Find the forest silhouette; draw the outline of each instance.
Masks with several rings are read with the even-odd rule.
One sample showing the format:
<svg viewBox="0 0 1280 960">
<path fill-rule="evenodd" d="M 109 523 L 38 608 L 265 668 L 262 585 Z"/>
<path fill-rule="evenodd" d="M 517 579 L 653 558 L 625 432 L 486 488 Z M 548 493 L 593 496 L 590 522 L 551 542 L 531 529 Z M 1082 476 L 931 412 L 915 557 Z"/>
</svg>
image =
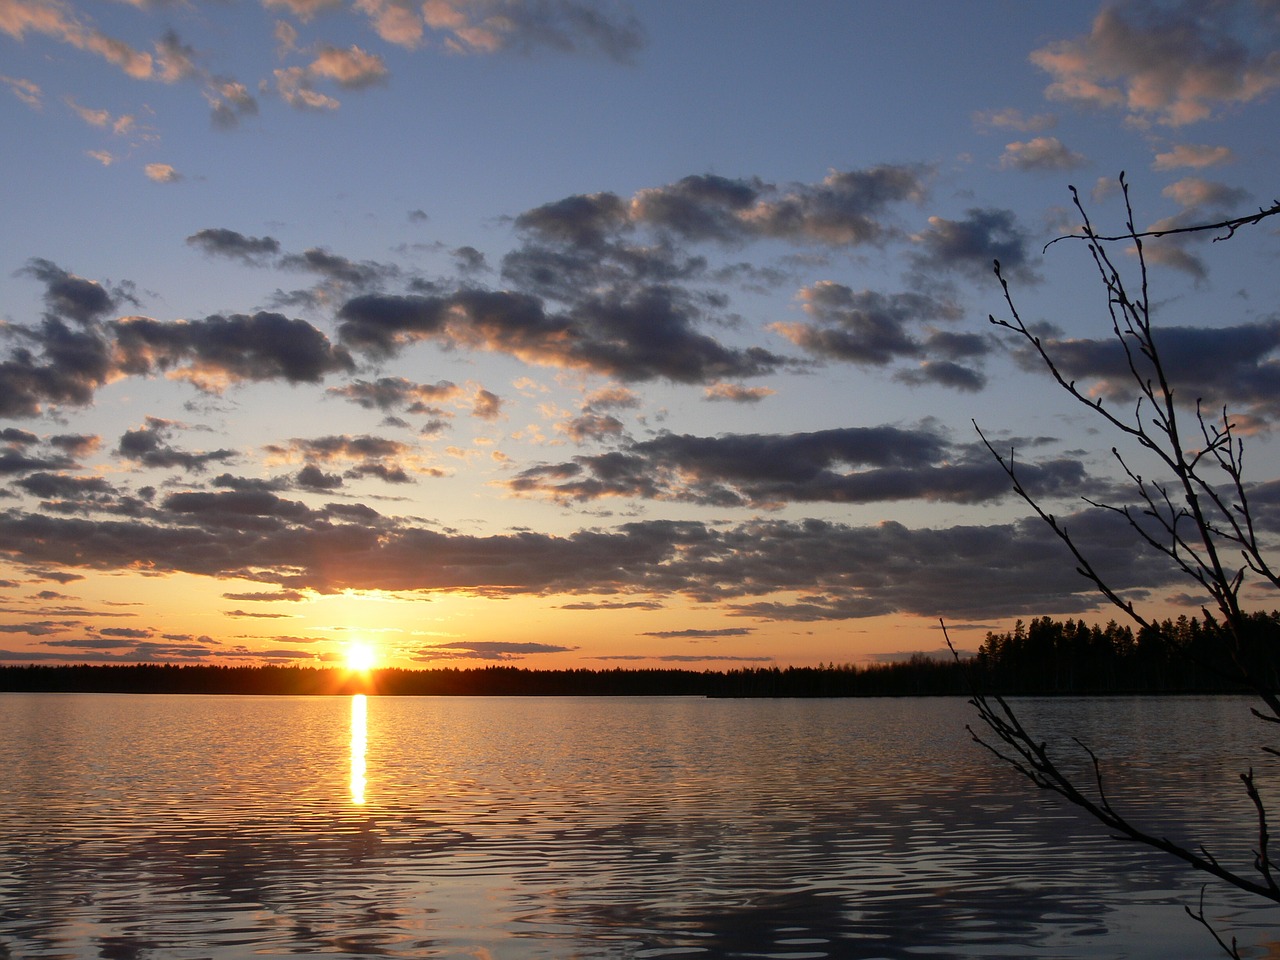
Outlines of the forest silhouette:
<svg viewBox="0 0 1280 960">
<path fill-rule="evenodd" d="M 0 665 L 0 691 L 274 695 L 347 695 L 360 692 L 391 696 L 687 696 L 735 698 L 801 697 L 964 696 L 976 689 L 1008 695 L 1089 695 L 1247 692 L 1238 664 L 1225 656 L 1221 624 L 1212 617 L 1169 620 L 1136 631 L 1112 621 L 1103 626 L 1045 616 L 1002 633 L 989 632 L 975 655 L 958 661 L 916 654 L 902 661 L 877 664 L 829 664 L 812 667 L 745 667 L 722 671 L 678 669 L 534 669 L 505 665 L 417 670 L 388 668 L 359 673 L 342 668 L 288 665 L 132 664 Z M 1251 668 L 1280 679 L 1280 611 L 1247 615 Z"/>
</svg>

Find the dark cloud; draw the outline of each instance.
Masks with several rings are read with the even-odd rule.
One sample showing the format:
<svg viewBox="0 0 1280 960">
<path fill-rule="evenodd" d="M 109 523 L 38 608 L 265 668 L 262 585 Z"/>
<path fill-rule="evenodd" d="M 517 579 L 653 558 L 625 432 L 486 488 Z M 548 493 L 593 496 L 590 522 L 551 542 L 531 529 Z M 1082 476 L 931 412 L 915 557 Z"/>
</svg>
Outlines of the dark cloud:
<svg viewBox="0 0 1280 960">
<path fill-rule="evenodd" d="M 75 620 L 59 621 L 43 620 L 9 624 L 0 624 L 0 633 L 23 634 L 30 636 L 45 636 L 63 633 L 70 629 L 81 626 L 81 621 Z"/>
<path fill-rule="evenodd" d="M 74 462 L 63 456 L 53 456 L 49 457 L 33 456 L 14 450 L 10 449 L 0 451 L 0 475 L 12 475 L 42 471 L 67 469 L 75 466 Z"/>
<path fill-rule="evenodd" d="M 8 427 L 0 431 L 0 441 L 13 446 L 20 447 L 29 446 L 38 443 L 40 438 L 36 434 L 17 428 Z"/>
<path fill-rule="evenodd" d="M 250 237 L 226 228 L 207 228 L 187 237 L 186 242 L 210 256 L 220 256 L 235 259 L 250 265 L 262 265 L 280 252 L 280 244 L 272 237 Z"/>
<path fill-rule="evenodd" d="M 406 468 L 413 451 L 408 444 L 386 438 L 371 436 L 331 435 L 312 439 L 294 438 L 286 445 L 271 445 L 266 448 L 269 453 L 285 458 L 302 457 L 308 462 L 295 478 L 298 485 L 309 490 L 331 490 L 343 486 L 343 479 L 377 478 L 389 483 L 402 484 L 415 482 Z M 346 461 L 353 464 L 340 476 L 324 472 L 319 465 Z M 440 471 L 412 466 L 413 472 L 440 476 Z"/>
<path fill-rule="evenodd" d="M 999 260 L 1004 275 L 1032 282 L 1040 279 L 1030 261 L 1029 247 L 1030 237 L 1012 211 L 992 208 L 975 208 L 967 211 L 964 220 L 951 220 L 936 216 L 929 218 L 929 227 L 914 238 L 919 247 L 913 258 L 916 270 L 922 274 L 961 272 L 971 277 L 989 280 L 994 261 Z"/>
<path fill-rule="evenodd" d="M 977 392 L 985 388 L 987 381 L 985 374 L 966 366 L 948 360 L 932 360 L 922 362 L 917 368 L 895 372 L 895 379 L 913 386 L 936 385 L 969 392 Z"/>
<path fill-rule="evenodd" d="M 259 110 L 258 102 L 245 85 L 229 77 L 215 76 L 210 78 L 206 88 L 205 95 L 210 107 L 211 121 L 216 128 L 227 130 L 235 129 L 243 119 L 257 115 Z"/>
<path fill-rule="evenodd" d="M 375 477 L 391 484 L 406 484 L 415 482 L 403 467 L 389 465 L 382 463 L 365 462 L 354 466 L 344 472 L 344 476 L 353 479 L 367 477 Z M 425 471 L 433 475 L 441 475 L 439 471 Z"/>
<path fill-rule="evenodd" d="M 37 327 L 27 327 L 14 324 L 0 327 L 0 333 L 19 342 L 7 359 L 0 361 L 0 416 L 11 418 L 36 416 L 44 412 L 46 406 L 66 404 L 84 406 L 91 402 L 97 389 L 111 378 L 114 368 L 111 344 L 96 328 L 74 330 L 56 316 L 46 315 Z"/>
<path fill-rule="evenodd" d="M 251 315 L 211 316 L 201 320 L 183 320 L 166 323 L 143 317 L 129 317 L 112 324 L 120 353 L 120 366 L 125 372 L 137 375 L 173 370 L 204 389 L 217 389 L 230 382 L 281 379 L 291 383 L 316 383 L 329 373 L 354 371 L 354 361 L 345 349 L 332 345 L 323 333 L 305 321 L 289 319 L 278 313 L 261 312 Z"/>
<path fill-rule="evenodd" d="M 105 316 L 116 308 L 120 295 L 110 291 L 98 282 L 73 275 L 50 261 L 39 258 L 32 258 L 22 272 L 39 279 L 45 286 L 44 299 L 51 315 L 86 325 Z"/>
<path fill-rule="evenodd" d="M 883 219 L 893 205 L 924 200 L 929 169 L 915 165 L 884 165 L 862 170 L 833 171 L 820 182 L 778 186 L 755 179 L 732 179 L 710 174 L 688 176 L 670 185 L 640 190 L 630 203 L 611 193 L 572 196 L 525 213 L 516 219 L 516 225 L 546 241 L 569 243 L 580 248 L 599 247 L 626 229 L 646 226 L 688 241 L 713 241 L 732 244 L 767 238 L 841 246 L 877 243 L 896 234 Z"/>
<path fill-rule="evenodd" d="M 142 466 L 167 469 L 176 467 L 193 472 L 202 472 L 212 463 L 224 462 L 236 458 L 236 451 L 227 449 L 195 453 L 176 449 L 168 443 L 168 438 L 175 424 L 158 418 L 149 418 L 141 428 L 126 431 L 120 438 L 117 449 L 119 455 Z"/>
<path fill-rule="evenodd" d="M 834 171 L 819 183 L 779 187 L 756 180 L 735 180 L 713 175 L 690 176 L 668 186 L 642 191 L 629 201 L 611 192 L 574 195 L 533 208 L 513 219 L 522 244 L 505 255 L 500 268 L 507 290 L 432 290 L 402 295 L 368 293 L 349 299 L 338 311 L 340 339 L 350 348 L 384 359 L 419 341 L 506 353 L 535 364 L 591 371 L 626 382 L 664 380 L 707 384 L 762 375 L 789 366 L 787 359 L 761 347 L 732 347 L 706 332 L 707 326 L 731 327 L 726 295 L 705 285 L 713 281 L 705 257 L 685 251 L 681 244 L 711 241 L 729 245 L 764 239 L 837 245 L 877 243 L 900 233 L 885 220 L 893 205 L 923 199 L 927 170 L 912 166 L 882 166 L 864 170 Z"/>
<path fill-rule="evenodd" d="M 247 478 L 225 473 L 219 475 L 212 480 L 213 487 L 244 491 L 277 492 L 288 487 L 287 481 L 278 478 L 274 479 L 258 478 Z"/>
<path fill-rule="evenodd" d="M 345 482 L 340 475 L 325 472 L 315 464 L 310 464 L 299 470 L 294 480 L 299 487 L 314 491 L 326 491 L 341 488 Z"/>
<path fill-rule="evenodd" d="M 466 275 L 470 275 L 488 271 L 489 267 L 484 254 L 470 245 L 457 248 L 450 252 L 460 272 Z"/>
<path fill-rule="evenodd" d="M 315 382 L 330 372 L 354 370 L 354 361 L 345 349 L 331 344 L 322 332 L 304 322 L 271 313 L 164 322 L 140 316 L 101 320 L 129 294 L 74 276 L 46 261 L 32 261 L 26 272 L 44 281 L 50 309 L 34 327 L 11 323 L 0 329 L 15 345 L 0 363 L 0 417 L 34 417 L 57 405 L 87 406 L 101 386 L 123 375 L 175 374 L 209 391 L 240 381 L 282 379 L 288 382 Z M 63 318 L 70 318 L 79 328 L 72 328 Z"/>
<path fill-rule="evenodd" d="M 61 500 L 98 502 L 112 499 L 118 491 L 103 477 L 80 477 L 63 474 L 41 473 L 33 473 L 17 482 L 17 485 L 30 495 L 46 500 Z"/>
<path fill-rule="evenodd" d="M 692 502 L 710 506 L 772 508 L 795 502 L 869 503 L 916 499 L 958 503 L 990 502 L 1009 496 L 1008 479 L 981 446 L 956 447 L 930 428 L 875 427 L 842 429 L 785 435 L 742 434 L 705 437 L 667 433 L 613 451 L 525 469 L 506 483 L 514 493 L 548 496 L 561 501 L 589 501 L 612 496 Z M 1025 466 L 1024 482 L 1044 497 L 1081 493 L 1088 479 L 1077 460 L 1063 459 Z"/>
<path fill-rule="evenodd" d="M 1280 418 L 1280 320 L 1274 319 L 1228 327 L 1163 327 L 1153 333 L 1169 381 L 1179 386 L 1175 397 L 1189 407 L 1202 400 L 1206 411 L 1220 411 L 1224 406 L 1235 412 L 1248 412 L 1269 422 Z M 1094 383 L 1093 391 L 1103 398 L 1128 406 L 1136 397 L 1135 384 L 1125 355 L 1116 339 L 1090 339 L 1041 336 L 1045 348 L 1057 360 L 1066 379 Z M 1024 367 L 1031 370 L 1043 369 L 1038 358 L 1026 349 L 1016 354 Z M 1143 378 L 1152 374 L 1143 357 L 1134 357 Z"/>
<path fill-rule="evenodd" d="M 362 289 L 376 287 L 384 281 L 398 276 L 400 270 L 392 265 L 380 264 L 369 261 L 357 262 L 320 248 L 310 248 L 299 254 L 286 254 L 279 259 L 278 265 L 283 268 L 313 273 L 344 286 Z"/>
<path fill-rule="evenodd" d="M 298 602 L 308 599 L 306 594 L 298 591 L 284 590 L 278 590 L 267 592 L 235 593 L 225 593 L 221 595 L 226 599 L 240 601 L 289 602 Z"/>
<path fill-rule="evenodd" d="M 130 628 L 104 628 L 97 631 L 100 636 L 105 637 L 129 639 L 148 639 L 153 635 L 153 631 L 148 629 Z"/>
<path fill-rule="evenodd" d="M 538 654 L 572 652 L 578 648 L 533 642 L 475 641 L 459 641 L 423 648 L 410 659 L 417 661 L 427 661 L 445 659 L 470 659 L 496 661 L 508 661 L 522 659 L 526 656 Z"/>
<path fill-rule="evenodd" d="M 327 393 L 347 399 L 366 409 L 377 409 L 385 411 L 403 408 L 412 413 L 442 415 L 437 405 L 457 399 L 461 393 L 461 388 L 449 381 L 442 380 L 433 385 L 418 383 L 399 377 L 384 377 L 373 381 L 358 380 L 341 387 L 328 388 Z"/>
<path fill-rule="evenodd" d="M 730 628 L 708 629 L 688 628 L 690 629 L 644 632 L 639 635 L 667 639 L 717 639 L 725 637 L 735 637 L 749 635 L 754 632 L 754 628 Z"/>
<path fill-rule="evenodd" d="M 598 53 L 620 62 L 629 62 L 646 43 L 645 33 L 639 21 L 622 7 L 611 4 L 587 3 L 582 0 L 560 0 L 556 3 L 526 3 L 519 0 L 438 0 L 424 10 L 426 26 L 442 34 L 446 45 L 455 52 L 484 53 L 506 50 L 527 54 L 543 49 L 567 53 Z"/>
<path fill-rule="evenodd" d="M 823 358 L 881 367 L 903 358 L 918 358 L 926 355 L 930 341 L 921 338 L 917 330 L 932 322 L 954 322 L 964 315 L 959 305 L 916 292 L 885 294 L 870 290 L 855 291 L 842 284 L 825 280 L 803 289 L 800 294 L 805 312 L 811 318 L 808 322 L 775 324 L 773 329 L 806 351 Z"/>
<path fill-rule="evenodd" d="M 608 438 L 621 436 L 624 432 L 624 424 L 614 416 L 589 413 L 584 413 L 556 425 L 556 429 L 566 435 L 576 443 L 580 444 L 590 441 L 598 441 Z"/>
<path fill-rule="evenodd" d="M 287 454 L 291 452 L 300 454 L 310 461 L 327 462 L 347 460 L 362 460 L 398 457 L 408 453 L 410 448 L 402 442 L 366 434 L 361 436 L 335 435 L 307 439 L 297 438 L 290 441 L 287 447 L 271 446 L 269 452 Z"/>
<path fill-rule="evenodd" d="M 608 596 L 609 602 L 679 595 L 699 603 L 727 604 L 742 617 L 837 619 L 893 612 L 958 620 L 1094 610 L 1097 596 L 1053 535 L 1040 521 L 914 530 L 893 522 L 863 528 L 819 521 L 756 521 L 722 529 L 699 523 L 661 520 L 627 523 L 611 531 L 583 530 L 567 536 L 522 532 L 486 537 L 444 533 L 383 518 L 371 512 L 349 523 L 331 508 L 313 509 L 266 493 L 173 493 L 149 520 L 94 520 L 8 511 L 0 515 L 0 552 L 15 562 L 45 568 L 116 570 L 144 568 L 156 574 L 179 572 L 222 578 L 237 577 L 290 590 L 468 591 L 485 596 L 568 594 Z M 1091 510 L 1061 518 L 1119 590 L 1146 591 L 1177 582 L 1177 575 L 1154 562 L 1114 516 Z"/>
<path fill-rule="evenodd" d="M 652 285 L 622 295 L 585 296 L 569 314 L 547 314 L 540 299 L 515 292 L 468 290 L 441 297 L 366 295 L 349 300 L 339 311 L 339 335 L 345 344 L 378 357 L 391 357 L 413 342 L 430 339 L 448 347 L 466 346 L 511 354 L 530 363 L 573 369 L 584 369 L 628 381 L 661 379 L 689 383 L 763 374 L 782 366 L 784 359 L 761 348 L 735 349 L 693 329 L 703 315 L 681 289 Z"/>
</svg>

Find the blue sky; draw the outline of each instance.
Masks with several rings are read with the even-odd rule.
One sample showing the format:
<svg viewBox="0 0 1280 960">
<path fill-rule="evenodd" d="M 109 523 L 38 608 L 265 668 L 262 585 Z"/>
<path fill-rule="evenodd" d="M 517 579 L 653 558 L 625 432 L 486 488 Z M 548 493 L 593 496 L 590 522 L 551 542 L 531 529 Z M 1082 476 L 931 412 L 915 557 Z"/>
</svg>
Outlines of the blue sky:
<svg viewBox="0 0 1280 960">
<path fill-rule="evenodd" d="M 1126 171 L 1139 228 L 1212 221 L 1270 206 L 1275 198 L 1280 12 L 1273 3 L 587 3 L 576 0 L 241 0 L 225 3 L 0 1 L 0 111 L 6 228 L 0 235 L 0 430 L 4 430 L 0 657 L 14 661 L 326 662 L 359 639 L 396 664 L 515 662 L 528 666 L 846 662 L 937 647 L 940 616 L 972 647 L 987 629 L 1041 613 L 1109 619 L 978 443 L 972 420 L 1025 461 L 1045 501 L 1092 537 L 1100 522 L 1079 495 L 1124 503 L 1106 438 L 986 319 L 1005 310 L 990 264 L 1000 257 L 1025 317 L 1073 353 L 1081 383 L 1126 404 L 1106 355 L 1106 301 L 1082 243 L 1044 244 L 1079 225 L 1068 183 L 1106 231 L 1124 227 L 1116 176 Z M 1263 510 L 1274 474 L 1276 242 L 1266 223 L 1219 245 L 1198 234 L 1149 246 L 1153 304 L 1186 389 L 1239 416 Z M 1160 613 L 1196 612 L 1199 601 L 1147 557 L 1106 537 L 1106 559 L 1121 590 Z"/>
</svg>

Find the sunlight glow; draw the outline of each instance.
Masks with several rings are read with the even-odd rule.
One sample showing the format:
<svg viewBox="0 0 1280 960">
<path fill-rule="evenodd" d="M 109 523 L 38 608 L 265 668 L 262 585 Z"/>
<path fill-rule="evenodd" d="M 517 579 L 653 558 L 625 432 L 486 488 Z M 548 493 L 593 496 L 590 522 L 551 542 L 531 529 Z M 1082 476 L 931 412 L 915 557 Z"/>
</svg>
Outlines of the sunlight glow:
<svg viewBox="0 0 1280 960">
<path fill-rule="evenodd" d="M 351 643 L 346 650 L 347 668 L 354 672 L 366 673 L 374 667 L 377 661 L 376 652 L 372 646 L 362 643 Z"/>
<path fill-rule="evenodd" d="M 365 694 L 355 694 L 352 698 L 351 737 L 351 758 L 350 791 L 352 803 L 358 805 L 365 804 L 366 775 L 367 725 L 367 700 Z"/>
</svg>

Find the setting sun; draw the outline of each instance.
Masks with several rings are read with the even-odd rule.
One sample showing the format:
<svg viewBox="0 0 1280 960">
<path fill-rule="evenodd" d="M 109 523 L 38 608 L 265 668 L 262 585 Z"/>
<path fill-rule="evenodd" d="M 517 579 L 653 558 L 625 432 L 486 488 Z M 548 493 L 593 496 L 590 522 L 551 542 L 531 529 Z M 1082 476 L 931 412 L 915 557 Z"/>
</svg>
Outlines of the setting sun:
<svg viewBox="0 0 1280 960">
<path fill-rule="evenodd" d="M 353 643 L 348 646 L 346 653 L 347 666 L 349 670 L 357 672 L 367 672 L 375 666 L 377 658 L 376 653 L 372 646 L 362 643 Z"/>
</svg>

